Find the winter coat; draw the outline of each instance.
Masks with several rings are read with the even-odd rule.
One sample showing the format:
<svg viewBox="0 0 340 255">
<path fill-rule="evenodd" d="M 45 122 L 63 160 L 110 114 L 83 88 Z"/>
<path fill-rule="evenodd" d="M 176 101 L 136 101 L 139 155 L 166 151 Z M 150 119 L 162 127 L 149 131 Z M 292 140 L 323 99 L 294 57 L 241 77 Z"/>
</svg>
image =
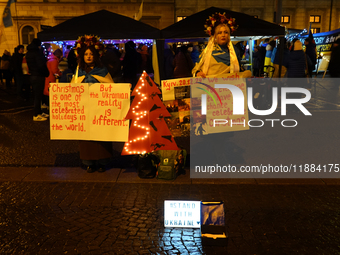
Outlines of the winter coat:
<svg viewBox="0 0 340 255">
<path fill-rule="evenodd" d="M 151 59 L 151 58 L 148 51 L 148 47 L 145 45 L 141 48 L 143 49 L 137 52 L 141 55 L 141 63 L 139 67 L 138 72 L 141 73 L 144 71 L 148 72 L 146 73 L 151 73 L 150 67 Z"/>
<path fill-rule="evenodd" d="M 261 58 L 261 54 L 260 51 L 256 51 L 258 52 L 254 52 L 253 55 L 253 68 L 256 69 L 260 69 L 261 67 L 262 62 Z"/>
<path fill-rule="evenodd" d="M 306 64 L 306 60 L 304 51 L 303 50 L 299 50 L 295 51 L 295 50 L 290 52 L 289 57 L 287 71 L 287 77 L 292 78 L 296 78 L 305 77 Z"/>
<path fill-rule="evenodd" d="M 199 57 L 200 53 L 199 51 L 194 49 L 191 53 L 191 58 L 194 64 L 198 62 L 199 61 Z"/>
<path fill-rule="evenodd" d="M 193 68 L 193 63 L 189 54 L 181 51 L 175 56 L 173 63 L 174 67 L 174 78 L 179 78 L 190 77 L 192 76 L 191 71 Z"/>
<path fill-rule="evenodd" d="M 260 46 L 260 52 L 259 50 L 261 57 L 262 65 L 261 69 L 263 67 L 265 59 L 266 53 L 266 48 L 268 44 L 269 43 L 265 43 Z"/>
<path fill-rule="evenodd" d="M 331 56 L 328 69 L 330 69 L 329 70 L 331 77 L 340 77 L 340 45 L 338 46 L 337 46 L 332 49 Z"/>
<path fill-rule="evenodd" d="M 173 74 L 174 70 L 173 63 L 174 57 L 172 51 L 169 49 L 164 49 L 164 63 L 165 79 L 173 79 Z"/>
<path fill-rule="evenodd" d="M 54 54 L 50 55 L 48 60 L 47 63 L 47 67 L 49 71 L 49 76 L 45 78 L 45 84 L 44 91 L 44 95 L 48 95 L 49 97 L 49 84 L 52 83 L 56 82 L 56 79 L 54 74 L 58 74 L 60 77 L 62 74 L 58 68 L 59 62 L 59 60 Z"/>
<path fill-rule="evenodd" d="M 39 47 L 34 44 L 30 43 L 32 44 L 28 45 L 27 50 L 26 59 L 30 74 L 33 76 L 49 77 L 49 71 L 46 64 L 46 59 L 43 53 L 39 48 Z"/>
<path fill-rule="evenodd" d="M 9 70 L 10 68 L 11 55 L 10 54 L 6 49 L 4 52 L 4 53 L 1 58 L 1 69 L 4 70 Z"/>
<path fill-rule="evenodd" d="M 290 50 L 289 52 L 288 48 L 285 48 L 284 51 L 282 63 L 283 66 L 287 67 L 288 65 Z M 273 60 L 273 64 L 275 64 L 279 65 L 279 58 L 280 50 L 277 48 L 274 49 L 272 54 L 273 54 L 272 58 Z M 273 57 L 274 55 L 274 59 Z"/>
<path fill-rule="evenodd" d="M 16 52 L 16 53 L 13 54 L 10 63 L 10 70 L 16 75 L 23 75 L 22 66 L 22 65 L 24 54 Z"/>
<path fill-rule="evenodd" d="M 316 45 L 314 43 L 310 42 L 310 43 L 306 45 L 306 52 L 305 50 L 306 55 L 310 58 L 312 65 L 312 70 L 316 69 L 315 68 L 316 62 Z"/>
<path fill-rule="evenodd" d="M 108 70 L 113 80 L 118 83 L 121 82 L 122 82 L 122 76 L 121 63 L 119 58 L 116 52 L 112 49 L 108 49 L 105 53 L 101 58 L 101 60 L 103 64 Z"/>
<path fill-rule="evenodd" d="M 122 64 L 123 68 L 123 77 L 126 78 L 130 78 L 134 79 L 137 77 L 138 69 L 141 64 L 142 61 L 141 54 L 138 53 L 134 47 L 135 46 L 131 43 L 127 42 L 125 48 L 126 53 L 125 54 Z"/>
</svg>

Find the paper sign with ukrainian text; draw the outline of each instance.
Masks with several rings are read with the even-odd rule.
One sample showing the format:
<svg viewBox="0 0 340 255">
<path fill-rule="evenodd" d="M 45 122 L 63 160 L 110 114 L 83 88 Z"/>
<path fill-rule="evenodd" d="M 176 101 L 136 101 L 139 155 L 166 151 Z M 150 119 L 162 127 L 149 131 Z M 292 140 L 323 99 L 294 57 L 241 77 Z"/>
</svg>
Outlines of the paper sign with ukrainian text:
<svg viewBox="0 0 340 255">
<path fill-rule="evenodd" d="M 85 83 L 76 84 L 62 83 L 50 83 L 50 136 L 52 140 L 86 140 L 109 141 L 128 141 L 128 135 L 129 121 L 125 119 L 130 103 L 130 84 L 100 83 L 89 84 Z"/>
<path fill-rule="evenodd" d="M 163 101 L 169 101 L 177 99 L 190 98 L 190 87 L 191 77 L 187 77 L 189 78 L 185 78 L 166 80 L 162 80 L 162 97 Z"/>
<path fill-rule="evenodd" d="M 203 135 L 235 131 L 249 130 L 248 119 L 247 92 L 246 79 L 240 77 L 236 74 L 230 74 L 222 78 L 213 77 L 201 78 L 192 78 L 191 85 L 191 116 L 193 133 L 198 136 Z"/>
</svg>

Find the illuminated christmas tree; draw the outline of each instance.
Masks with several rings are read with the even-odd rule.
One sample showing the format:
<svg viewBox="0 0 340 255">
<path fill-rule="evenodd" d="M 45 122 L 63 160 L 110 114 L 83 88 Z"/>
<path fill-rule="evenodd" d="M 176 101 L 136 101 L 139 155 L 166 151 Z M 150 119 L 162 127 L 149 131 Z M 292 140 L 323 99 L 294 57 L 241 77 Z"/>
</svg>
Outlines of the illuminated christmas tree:
<svg viewBox="0 0 340 255">
<path fill-rule="evenodd" d="M 179 150 L 175 141 L 163 117 L 169 117 L 171 116 L 158 95 L 161 93 L 157 86 L 147 74 L 145 71 L 144 71 L 131 95 L 134 96 L 131 106 L 125 118 L 132 120 L 129 132 L 129 141 L 125 143 L 122 153 L 122 155 L 141 154 L 147 153 L 158 150 Z"/>
</svg>

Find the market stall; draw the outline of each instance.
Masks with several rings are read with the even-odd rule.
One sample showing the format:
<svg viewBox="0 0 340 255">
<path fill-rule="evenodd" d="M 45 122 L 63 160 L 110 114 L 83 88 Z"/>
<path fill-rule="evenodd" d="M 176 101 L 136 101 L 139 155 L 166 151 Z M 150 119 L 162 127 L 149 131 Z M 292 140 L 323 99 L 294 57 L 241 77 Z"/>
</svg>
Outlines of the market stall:
<svg viewBox="0 0 340 255">
<path fill-rule="evenodd" d="M 216 12 L 221 13 L 225 12 L 231 16 L 235 19 L 238 25 L 238 29 L 233 34 L 232 40 L 236 41 L 255 40 L 260 39 L 264 37 L 268 37 L 285 36 L 285 28 L 279 25 L 268 22 L 243 13 L 236 12 L 220 8 L 212 7 L 196 13 L 168 27 L 161 30 L 162 38 L 168 41 L 173 41 L 176 39 L 189 39 L 208 38 L 204 30 L 204 25 L 207 18 Z"/>
<path fill-rule="evenodd" d="M 215 13 L 227 13 L 236 20 L 238 27 L 231 37 L 231 41 L 248 41 L 251 50 L 253 45 L 253 40 L 260 40 L 264 38 L 275 37 L 285 37 L 285 28 L 279 25 L 262 20 L 246 14 L 215 7 L 211 7 L 196 13 L 180 21 L 161 30 L 161 38 L 164 39 L 163 43 L 196 41 L 201 42 L 208 42 L 208 37 L 204 30 L 204 25 L 208 17 Z M 252 52 L 250 49 L 250 55 L 249 57 L 250 63 L 245 63 L 251 66 L 252 56 Z M 160 70 L 161 77 L 163 77 L 163 70 Z"/>
<path fill-rule="evenodd" d="M 91 13 L 70 19 L 55 26 L 47 30 L 38 33 L 38 38 L 45 42 L 50 41 L 63 41 L 76 40 L 80 36 L 87 34 L 97 35 L 103 39 L 114 39 L 118 40 L 125 39 L 160 39 L 160 30 L 151 26 L 128 17 L 105 10 L 101 10 L 96 12 Z"/>
<path fill-rule="evenodd" d="M 160 31 L 163 43 L 184 42 L 207 42 L 209 38 L 205 31 L 204 25 L 208 17 L 216 13 L 225 13 L 235 19 L 238 26 L 237 30 L 231 36 L 231 41 L 248 41 L 251 48 L 254 40 L 259 40 L 263 38 L 274 37 L 284 37 L 285 33 L 285 28 L 276 24 L 265 21 L 243 13 L 236 12 L 214 7 L 209 8 L 194 14 Z M 167 82 L 165 81 L 162 82 L 163 96 L 164 103 L 171 114 L 171 118 L 167 120 L 169 127 L 176 139 L 183 139 L 191 134 L 205 133 L 207 129 L 203 126 L 193 124 L 190 119 L 190 112 L 197 102 L 190 102 L 190 89 L 185 85 L 191 82 L 188 77 Z M 186 144 L 184 139 L 182 143 L 178 141 L 178 144 Z M 248 59 L 252 60 L 252 53 Z"/>
<path fill-rule="evenodd" d="M 118 51 L 124 51 L 124 44 L 129 41 L 133 41 L 136 45 L 141 44 L 145 44 L 149 47 L 151 47 L 155 44 L 155 40 L 160 38 L 160 30 L 149 25 L 125 16 L 105 10 L 100 10 L 95 12 L 69 19 L 47 30 L 38 33 L 38 37 L 41 41 L 56 44 L 65 51 L 68 44 L 69 45 L 73 46 L 78 37 L 86 34 L 89 35 L 95 35 L 104 40 L 106 44 L 110 43 L 111 44 L 118 45 Z M 153 65 L 157 65 L 156 61 Z"/>
</svg>

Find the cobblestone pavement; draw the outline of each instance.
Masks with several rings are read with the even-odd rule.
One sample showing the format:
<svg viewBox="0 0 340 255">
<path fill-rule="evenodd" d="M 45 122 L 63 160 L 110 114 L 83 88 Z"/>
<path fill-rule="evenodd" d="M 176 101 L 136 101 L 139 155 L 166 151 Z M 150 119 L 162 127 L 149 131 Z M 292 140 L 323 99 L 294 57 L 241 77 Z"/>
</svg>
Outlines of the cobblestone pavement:
<svg viewBox="0 0 340 255">
<path fill-rule="evenodd" d="M 0 187 L 0 254 L 243 254 L 340 254 L 340 234 L 339 230 L 340 210 L 340 195 L 339 186 L 315 185 L 230 185 L 139 184 L 60 182 L 1 182 Z M 229 236 L 227 247 L 201 247 L 200 230 L 167 228 L 163 228 L 163 204 L 165 199 L 187 199 L 207 201 L 224 201 L 226 209 L 226 223 Z"/>
</svg>

